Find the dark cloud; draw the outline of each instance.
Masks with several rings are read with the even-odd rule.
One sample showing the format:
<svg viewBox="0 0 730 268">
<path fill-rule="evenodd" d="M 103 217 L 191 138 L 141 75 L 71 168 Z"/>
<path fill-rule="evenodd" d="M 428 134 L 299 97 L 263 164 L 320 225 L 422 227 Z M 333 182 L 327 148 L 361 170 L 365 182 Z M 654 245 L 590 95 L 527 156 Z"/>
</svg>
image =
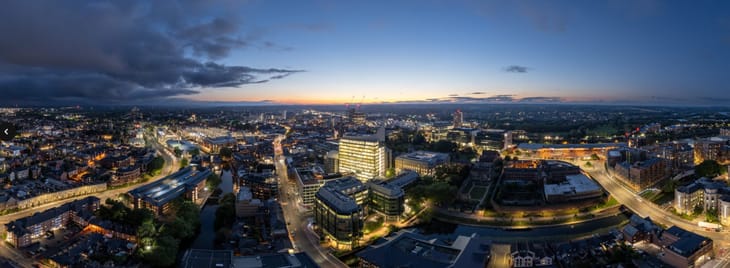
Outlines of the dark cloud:
<svg viewBox="0 0 730 268">
<path fill-rule="evenodd" d="M 450 94 L 447 96 L 452 97 L 460 96 L 457 94 Z"/>
<path fill-rule="evenodd" d="M 442 98 L 438 98 L 426 99 L 432 101 L 448 102 L 469 103 L 514 103 L 518 102 L 523 103 L 558 103 L 564 101 L 559 97 L 527 97 L 519 98 L 514 95 L 510 94 L 503 94 L 499 95 L 495 95 L 487 97 L 454 96 L 449 95 L 448 97 Z"/>
<path fill-rule="evenodd" d="M 553 103 L 558 102 L 562 102 L 562 99 L 559 97 L 527 97 L 519 99 L 519 102 L 548 102 Z"/>
<path fill-rule="evenodd" d="M 277 47 L 274 43 L 257 41 L 261 37 L 256 33 L 245 34 L 233 13 L 240 1 L 228 1 L 212 3 L 205 1 L 73 1 L 40 1 L 6 1 L 0 4 L 0 52 L 0 91 L 3 95 L 2 100 L 15 103 L 44 101 L 53 102 L 69 101 L 94 103 L 103 102 L 128 102 L 194 94 L 211 87 L 233 87 L 284 78 L 300 71 L 295 70 L 224 65 L 213 61 L 227 57 L 231 51 L 252 46 Z"/>
<path fill-rule="evenodd" d="M 479 95 L 486 94 L 486 92 L 473 92 L 469 94 L 475 95 Z"/>
<path fill-rule="evenodd" d="M 503 68 L 503 69 L 505 72 L 514 73 L 527 73 L 531 68 L 523 66 L 515 65 L 511 65 Z"/>
</svg>

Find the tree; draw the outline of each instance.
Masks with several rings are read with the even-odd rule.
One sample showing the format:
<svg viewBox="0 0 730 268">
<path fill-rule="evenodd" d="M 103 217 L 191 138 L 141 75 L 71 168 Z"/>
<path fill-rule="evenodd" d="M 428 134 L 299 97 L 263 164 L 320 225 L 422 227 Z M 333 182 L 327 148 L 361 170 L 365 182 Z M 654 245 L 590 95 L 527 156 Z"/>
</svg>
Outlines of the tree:
<svg viewBox="0 0 730 268">
<path fill-rule="evenodd" d="M 217 174 L 213 173 L 210 175 L 209 175 L 206 181 L 206 185 L 208 188 L 208 189 L 212 191 L 217 188 L 222 183 L 222 179 Z"/>
<path fill-rule="evenodd" d="M 702 213 L 703 211 L 703 207 L 701 205 L 697 205 L 694 207 L 693 214 L 694 215 L 698 215 Z"/>
<path fill-rule="evenodd" d="M 394 176 L 395 176 L 395 169 L 391 167 L 392 168 L 388 168 L 385 173 L 386 178 L 390 178 Z"/>
<path fill-rule="evenodd" d="M 165 162 L 163 158 L 160 156 L 156 156 L 148 165 L 148 169 L 147 169 L 149 174 L 152 175 L 159 172 L 164 166 Z"/>
<path fill-rule="evenodd" d="M 708 222 L 717 223 L 719 222 L 718 211 L 717 209 L 708 209 L 706 212 L 706 219 Z"/>
<path fill-rule="evenodd" d="M 155 266 L 162 267 L 168 267 L 174 265 L 177 254 L 179 244 L 178 240 L 170 236 L 161 236 L 156 240 L 149 253 L 145 254 L 145 260 L 149 263 Z"/>
<path fill-rule="evenodd" d="M 189 162 L 187 158 L 182 158 L 182 160 L 180 162 L 180 168 L 184 168 L 188 166 Z"/>
<path fill-rule="evenodd" d="M 200 150 L 197 148 L 192 149 L 189 153 L 190 155 L 194 157 L 199 155 L 200 154 Z"/>
<path fill-rule="evenodd" d="M 457 147 L 459 146 L 455 143 L 450 141 L 443 140 L 439 140 L 439 141 L 433 144 L 432 143 L 433 149 L 434 151 L 444 153 L 449 153 L 456 152 Z"/>
<path fill-rule="evenodd" d="M 153 221 L 152 220 L 148 220 L 143 222 L 142 223 L 137 230 L 137 236 L 141 238 L 151 238 L 156 236 L 157 235 L 157 231 Z"/>
<path fill-rule="evenodd" d="M 234 222 L 236 218 L 235 211 L 235 196 L 231 193 L 225 195 L 220 199 L 218 208 L 216 211 L 216 218 L 214 222 L 214 228 L 217 230 L 221 230 L 222 228 L 226 228 L 230 229 Z"/>
<path fill-rule="evenodd" d="M 176 213 L 175 214 L 177 218 L 180 218 L 196 227 L 200 224 L 200 213 L 198 206 L 188 200 L 184 200 L 176 209 Z"/>
<path fill-rule="evenodd" d="M 706 160 L 699 164 L 700 165 L 695 166 L 695 173 L 699 176 L 712 178 L 719 175 L 723 174 L 728 171 L 721 166 L 717 161 L 713 160 Z"/>
<path fill-rule="evenodd" d="M 220 149 L 220 155 L 223 159 L 224 158 L 230 159 L 232 156 L 232 150 L 230 148 L 226 147 Z"/>
<path fill-rule="evenodd" d="M 176 218 L 168 224 L 164 225 L 162 233 L 163 232 L 173 237 L 178 239 L 183 240 L 193 237 L 195 234 L 195 227 L 189 223 L 180 218 Z"/>
<path fill-rule="evenodd" d="M 591 159 L 594 160 L 598 160 L 600 159 L 598 155 L 595 153 L 594 152 L 591 156 Z"/>
<path fill-rule="evenodd" d="M 421 131 L 419 131 L 414 134 L 414 135 L 412 143 L 414 145 L 422 145 L 426 143 L 426 141 L 425 137 Z"/>
<path fill-rule="evenodd" d="M 180 157 L 182 154 L 182 150 L 176 147 L 174 149 L 174 153 L 176 157 Z"/>
</svg>

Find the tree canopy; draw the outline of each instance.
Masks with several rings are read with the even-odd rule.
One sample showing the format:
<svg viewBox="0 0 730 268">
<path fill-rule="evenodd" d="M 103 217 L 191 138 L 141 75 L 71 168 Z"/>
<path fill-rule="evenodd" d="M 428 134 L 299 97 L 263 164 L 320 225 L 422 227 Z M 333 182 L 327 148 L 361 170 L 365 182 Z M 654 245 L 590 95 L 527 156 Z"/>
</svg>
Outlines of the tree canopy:
<svg viewBox="0 0 730 268">
<path fill-rule="evenodd" d="M 699 176 L 712 178 L 719 175 L 723 174 L 728 171 L 715 160 L 705 160 L 700 164 L 695 167 L 695 173 Z"/>
<path fill-rule="evenodd" d="M 231 149 L 227 147 L 225 147 L 220 149 L 220 156 L 224 158 L 231 158 L 233 153 Z"/>
</svg>

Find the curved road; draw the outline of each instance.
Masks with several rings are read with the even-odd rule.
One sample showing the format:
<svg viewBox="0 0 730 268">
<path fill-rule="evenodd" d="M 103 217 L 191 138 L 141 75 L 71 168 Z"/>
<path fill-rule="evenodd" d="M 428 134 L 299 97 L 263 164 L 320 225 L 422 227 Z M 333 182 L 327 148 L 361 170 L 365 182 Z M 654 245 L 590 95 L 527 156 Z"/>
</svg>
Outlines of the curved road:
<svg viewBox="0 0 730 268">
<path fill-rule="evenodd" d="M 45 204 L 0 217 L 0 226 L 3 226 L 7 223 L 22 218 L 30 216 L 35 213 L 51 208 L 59 206 L 71 201 L 84 198 L 90 196 L 96 196 L 103 202 L 108 198 L 116 198 L 119 194 L 123 194 L 133 189 L 153 182 L 178 170 L 179 164 L 177 159 L 167 150 L 160 144 L 153 139 L 145 137 L 147 141 L 154 149 L 158 151 L 165 161 L 165 164 L 160 174 L 143 183 L 136 184 L 112 190 L 96 193 L 78 196 Z M 24 267 L 31 267 L 33 263 L 32 259 L 27 258 L 19 253 L 18 250 L 10 248 L 4 243 L 0 243 L 0 256 L 13 260 Z"/>
<path fill-rule="evenodd" d="M 668 211 L 664 210 L 657 205 L 639 196 L 631 191 L 625 186 L 617 181 L 618 179 L 608 173 L 602 164 L 590 169 L 585 170 L 598 182 L 619 202 L 641 217 L 650 217 L 654 222 L 670 226 L 674 225 L 686 230 L 694 232 L 713 239 L 717 243 L 726 243 L 730 242 L 730 236 L 723 232 L 713 232 L 707 231 L 701 228 L 694 223 L 681 218 Z"/>
</svg>

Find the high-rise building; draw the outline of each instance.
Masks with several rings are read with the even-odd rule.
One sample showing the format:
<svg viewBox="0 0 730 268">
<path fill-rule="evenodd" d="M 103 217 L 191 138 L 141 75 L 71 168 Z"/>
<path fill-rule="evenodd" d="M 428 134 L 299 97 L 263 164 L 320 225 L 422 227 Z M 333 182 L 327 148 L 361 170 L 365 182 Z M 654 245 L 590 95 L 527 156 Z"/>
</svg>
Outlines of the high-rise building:
<svg viewBox="0 0 730 268">
<path fill-rule="evenodd" d="M 324 163 L 325 165 L 325 173 L 330 174 L 337 173 L 339 169 L 339 161 L 338 152 L 336 151 L 331 151 L 326 154 Z"/>
<path fill-rule="evenodd" d="M 513 144 L 513 135 L 512 131 L 508 131 L 504 133 L 504 146 L 503 150 L 506 150 L 511 148 Z"/>
<path fill-rule="evenodd" d="M 454 128 L 458 128 L 462 126 L 463 124 L 463 112 L 459 109 L 458 109 L 454 112 L 453 117 L 453 126 Z"/>
<path fill-rule="evenodd" d="M 340 139 L 338 155 L 339 159 L 339 173 L 352 173 L 360 180 L 364 182 L 372 178 L 384 176 L 385 172 L 388 167 L 388 156 L 384 141 L 384 130 L 381 128 L 376 135 L 358 136 L 346 136 Z"/>
</svg>

